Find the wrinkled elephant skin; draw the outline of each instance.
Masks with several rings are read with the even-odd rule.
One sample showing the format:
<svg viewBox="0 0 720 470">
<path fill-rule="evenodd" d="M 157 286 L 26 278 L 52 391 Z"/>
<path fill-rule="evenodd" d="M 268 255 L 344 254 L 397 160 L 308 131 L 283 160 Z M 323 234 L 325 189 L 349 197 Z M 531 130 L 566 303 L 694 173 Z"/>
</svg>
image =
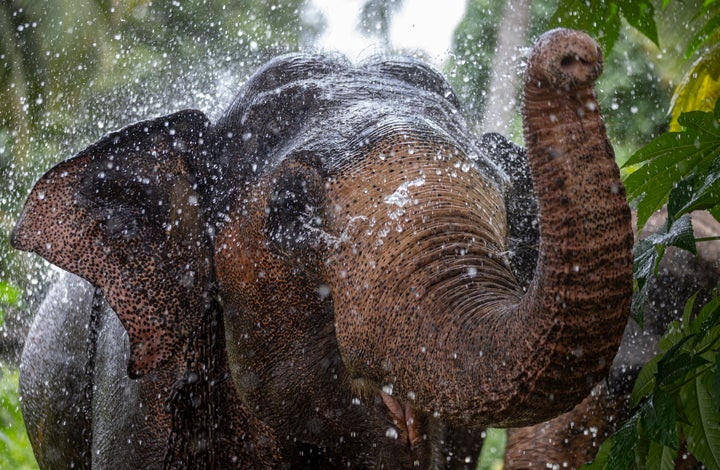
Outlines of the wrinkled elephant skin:
<svg viewBox="0 0 720 470">
<path fill-rule="evenodd" d="M 441 76 L 413 59 L 383 60 L 356 66 L 318 56 L 288 55 L 270 61 L 250 78 L 219 122 L 212 123 L 199 111 L 188 110 L 136 124 L 111 134 L 43 175 L 32 191 L 12 237 L 14 247 L 38 253 L 52 263 L 84 279 L 68 278 L 67 303 L 48 300 L 37 322 L 69 325 L 66 337 L 37 323 L 21 363 L 24 405 L 35 450 L 43 467 L 140 465 L 171 468 L 298 467 L 442 468 L 474 466 L 481 443 L 479 427 L 529 425 L 556 416 L 582 400 L 610 367 L 626 323 L 632 286 L 630 213 L 593 89 L 603 67 L 599 46 L 584 33 L 556 29 L 540 37 L 530 55 L 524 85 L 523 118 L 530 175 L 509 178 L 518 149 L 500 136 L 474 137 L 467 129 L 455 95 Z M 82 380 L 71 389 L 85 417 L 69 429 L 42 421 L 44 415 L 69 416 L 74 408 L 54 399 L 72 375 Z M 75 355 L 63 375 L 49 359 L 72 348 Z M 539 243 L 529 248 L 522 243 L 534 233 Z M 74 454 L 63 448 L 65 441 L 78 448 Z M 51 388 L 37 391 L 47 378 Z"/>
</svg>

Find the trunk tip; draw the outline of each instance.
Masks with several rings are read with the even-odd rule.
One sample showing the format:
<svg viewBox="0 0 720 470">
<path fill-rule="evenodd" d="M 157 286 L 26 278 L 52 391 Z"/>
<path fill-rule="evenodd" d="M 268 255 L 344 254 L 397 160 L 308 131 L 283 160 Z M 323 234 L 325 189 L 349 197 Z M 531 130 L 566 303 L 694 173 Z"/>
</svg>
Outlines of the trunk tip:
<svg viewBox="0 0 720 470">
<path fill-rule="evenodd" d="M 540 36 L 534 46 L 529 59 L 527 76 L 541 86 L 547 86 L 552 88 L 566 90 L 591 85 L 601 75 L 603 67 L 603 58 L 602 51 L 598 43 L 585 32 L 569 29 L 559 28 L 547 32 Z"/>
</svg>

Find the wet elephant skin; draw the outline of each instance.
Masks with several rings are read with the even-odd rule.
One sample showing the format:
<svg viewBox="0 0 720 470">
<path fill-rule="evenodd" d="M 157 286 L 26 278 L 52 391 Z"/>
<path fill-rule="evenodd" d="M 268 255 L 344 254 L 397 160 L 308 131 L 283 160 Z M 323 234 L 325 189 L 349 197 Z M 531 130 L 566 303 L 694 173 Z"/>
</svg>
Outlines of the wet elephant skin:
<svg viewBox="0 0 720 470">
<path fill-rule="evenodd" d="M 501 136 L 474 137 L 463 120 L 459 102 L 444 79 L 426 65 L 411 59 L 384 59 L 353 67 L 340 59 L 292 53 L 270 61 L 250 78 L 216 124 L 199 111 L 188 110 L 135 124 L 111 134 L 48 171 L 33 188 L 11 240 L 15 247 L 35 252 L 72 274 L 60 280 L 34 324 L 21 366 L 24 411 L 36 455 L 42 467 L 287 468 L 474 468 L 484 426 L 524 426 L 557 416 L 582 400 L 612 363 L 626 322 L 632 285 L 630 213 L 594 92 L 594 82 L 603 69 L 598 44 L 582 32 L 556 29 L 540 37 L 529 58 L 524 87 L 523 115 L 529 174 L 511 179 L 513 162 L 521 152 Z M 44 417 L 70 418 L 78 409 L 83 416 L 73 427 L 45 422 Z M 61 373 L 50 358 L 69 356 Z M 62 393 L 75 397 L 76 407 L 58 399 Z M 44 329 L 44 324 L 67 325 L 64 331 Z M 526 250 L 538 261 L 527 263 Z"/>
</svg>

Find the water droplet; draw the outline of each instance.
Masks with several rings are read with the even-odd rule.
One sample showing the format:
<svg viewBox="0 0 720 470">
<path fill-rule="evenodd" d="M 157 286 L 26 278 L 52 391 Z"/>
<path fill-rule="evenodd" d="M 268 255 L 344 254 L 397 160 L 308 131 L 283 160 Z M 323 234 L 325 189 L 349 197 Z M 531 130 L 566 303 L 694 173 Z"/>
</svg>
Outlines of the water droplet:
<svg viewBox="0 0 720 470">
<path fill-rule="evenodd" d="M 329 297 L 331 292 L 330 291 L 330 287 L 326 284 L 322 284 L 318 287 L 317 291 L 319 296 L 321 300 L 323 300 Z"/>
</svg>

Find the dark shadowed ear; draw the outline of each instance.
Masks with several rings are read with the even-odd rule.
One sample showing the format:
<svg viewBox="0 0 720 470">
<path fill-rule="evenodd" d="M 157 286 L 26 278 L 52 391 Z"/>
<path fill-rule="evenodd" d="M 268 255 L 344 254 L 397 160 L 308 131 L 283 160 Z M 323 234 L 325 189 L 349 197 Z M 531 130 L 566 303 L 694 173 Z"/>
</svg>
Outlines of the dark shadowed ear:
<svg viewBox="0 0 720 470">
<path fill-rule="evenodd" d="M 137 377 L 155 368 L 184 347 L 187 338 L 203 318 L 212 274 L 212 251 L 209 233 L 205 225 L 194 162 L 202 159 L 209 122 L 201 112 L 189 110 L 130 126 L 107 136 L 74 157 L 52 168 L 34 186 L 11 238 L 11 243 L 18 249 L 36 252 L 52 263 L 86 279 L 101 289 L 129 334 L 132 355 L 127 369 L 132 377 Z"/>
</svg>

